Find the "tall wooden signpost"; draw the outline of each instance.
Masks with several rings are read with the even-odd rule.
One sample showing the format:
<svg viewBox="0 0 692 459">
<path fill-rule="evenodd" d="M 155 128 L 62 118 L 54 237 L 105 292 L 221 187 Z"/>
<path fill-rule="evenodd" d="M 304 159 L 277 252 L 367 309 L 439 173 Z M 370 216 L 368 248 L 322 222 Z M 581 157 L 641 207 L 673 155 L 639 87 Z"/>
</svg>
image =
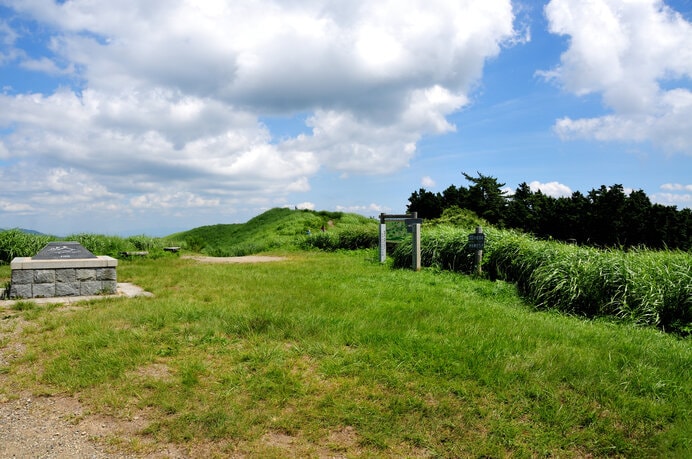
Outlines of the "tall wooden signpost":
<svg viewBox="0 0 692 459">
<path fill-rule="evenodd" d="M 379 259 L 382 264 L 386 259 L 386 250 L 387 240 L 395 242 L 402 242 L 408 234 L 412 235 L 413 248 L 412 253 L 412 268 L 418 272 L 421 268 L 420 235 L 422 219 L 417 218 L 417 211 L 410 214 L 380 214 L 379 253 Z M 391 223 L 392 229 L 388 236 L 387 223 Z"/>
</svg>

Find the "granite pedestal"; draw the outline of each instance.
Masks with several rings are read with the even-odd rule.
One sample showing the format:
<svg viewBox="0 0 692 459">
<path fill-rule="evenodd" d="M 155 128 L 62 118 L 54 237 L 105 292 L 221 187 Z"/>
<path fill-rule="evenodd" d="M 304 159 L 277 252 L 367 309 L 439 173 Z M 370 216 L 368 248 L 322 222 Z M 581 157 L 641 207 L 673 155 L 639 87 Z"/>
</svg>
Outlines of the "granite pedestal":
<svg viewBox="0 0 692 459">
<path fill-rule="evenodd" d="M 9 295 L 10 299 L 62 297 L 71 296 L 88 296 L 102 294 L 114 294 L 117 289 L 117 276 L 116 272 L 117 260 L 108 256 L 96 256 L 89 252 L 77 243 L 51 243 L 34 257 L 17 257 L 11 261 L 11 281 Z"/>
</svg>

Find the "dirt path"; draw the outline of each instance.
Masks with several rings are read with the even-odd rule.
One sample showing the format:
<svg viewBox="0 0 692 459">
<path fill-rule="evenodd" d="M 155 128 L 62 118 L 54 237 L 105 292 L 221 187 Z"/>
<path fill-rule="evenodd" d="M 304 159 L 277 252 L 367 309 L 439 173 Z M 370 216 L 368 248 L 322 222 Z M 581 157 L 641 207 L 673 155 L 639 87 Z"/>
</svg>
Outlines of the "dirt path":
<svg viewBox="0 0 692 459">
<path fill-rule="evenodd" d="M 37 397 L 20 387 L 12 386 L 4 372 L 0 370 L 0 458 L 42 458 L 47 459 L 78 458 L 111 459 L 138 456 L 129 454 L 116 453 L 114 447 L 109 445 L 110 440 L 132 438 L 146 426 L 141 419 L 123 420 L 87 413 L 77 398 L 64 396 L 53 396 Z M 29 325 L 20 312 L 10 308 L 16 301 L 0 301 L 0 369 L 8 368 L 13 361 L 22 357 L 25 351 L 21 338 L 24 328 Z M 146 457 L 155 458 L 183 458 L 187 456 L 173 447 L 152 444 Z M 47 298 L 30 300 L 39 304 L 62 303 L 68 307 L 78 307 L 71 304 L 86 298 L 68 297 L 64 298 Z M 133 284 L 119 284 L 119 294 L 113 296 L 130 296 L 151 295 Z"/>
</svg>

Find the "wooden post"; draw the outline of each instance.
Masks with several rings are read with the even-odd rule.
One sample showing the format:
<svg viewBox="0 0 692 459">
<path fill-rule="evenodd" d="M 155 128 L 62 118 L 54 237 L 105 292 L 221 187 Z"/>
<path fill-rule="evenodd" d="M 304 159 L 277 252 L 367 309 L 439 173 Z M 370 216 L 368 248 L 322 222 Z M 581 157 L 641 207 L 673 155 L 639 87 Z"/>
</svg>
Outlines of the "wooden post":
<svg viewBox="0 0 692 459">
<path fill-rule="evenodd" d="M 386 259 L 386 227 L 385 214 L 381 212 L 380 216 L 379 239 L 379 259 L 380 263 L 385 263 Z"/>
<path fill-rule="evenodd" d="M 413 225 L 412 237 L 413 235 L 412 254 L 412 269 L 415 271 L 421 271 L 421 224 L 417 223 Z"/>
<path fill-rule="evenodd" d="M 474 264 L 475 270 L 477 275 L 481 275 L 482 270 L 481 268 L 483 251 L 482 248 L 476 250 L 474 260 Z M 475 233 L 478 234 L 483 234 L 483 231 L 481 226 L 477 226 L 476 229 Z"/>
</svg>

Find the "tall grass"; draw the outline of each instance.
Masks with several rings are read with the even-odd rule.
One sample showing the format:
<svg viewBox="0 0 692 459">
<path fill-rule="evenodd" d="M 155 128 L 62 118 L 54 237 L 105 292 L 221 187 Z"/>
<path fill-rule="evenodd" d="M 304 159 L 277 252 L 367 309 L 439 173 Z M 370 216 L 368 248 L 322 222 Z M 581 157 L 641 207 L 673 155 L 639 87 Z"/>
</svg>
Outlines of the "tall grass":
<svg viewBox="0 0 692 459">
<path fill-rule="evenodd" d="M 147 251 L 151 257 L 155 257 L 164 255 L 163 247 L 168 243 L 164 239 L 141 235 L 126 237 L 82 233 L 69 235 L 63 238 L 58 238 L 54 236 L 30 234 L 17 230 L 0 231 L 0 263 L 10 263 L 14 257 L 30 257 L 35 255 L 47 244 L 52 241 L 62 240 L 79 242 L 85 248 L 96 255 L 106 255 L 119 258 L 123 252 L 136 251 Z"/>
<path fill-rule="evenodd" d="M 555 309 L 565 312 L 589 317 L 609 316 L 641 325 L 656 326 L 664 330 L 686 335 L 692 332 L 692 255 L 683 252 L 636 250 L 626 252 L 618 250 L 603 250 L 549 241 L 540 241 L 521 233 L 487 228 L 483 269 L 492 278 L 514 282 L 522 294 L 537 307 L 543 309 Z M 421 256 L 423 265 L 461 272 L 472 272 L 474 252 L 467 250 L 467 237 L 472 230 L 444 225 L 424 229 L 421 239 Z M 411 243 L 401 244 L 394 253 L 394 267 L 406 267 L 410 265 Z"/>
<path fill-rule="evenodd" d="M 0 231 L 0 264 L 5 263 L 9 263 L 14 257 L 29 257 L 34 255 L 44 247 L 47 243 L 56 239 L 55 237 L 46 235 L 29 234 L 18 229 L 12 229 L 10 230 Z"/>
<path fill-rule="evenodd" d="M 344 250 L 352 250 L 365 249 L 377 247 L 379 240 L 378 226 L 372 224 L 366 225 L 351 224 L 336 229 L 332 229 L 323 232 L 321 231 L 305 236 L 300 241 L 298 246 L 302 249 L 318 249 L 327 251 Z"/>
</svg>

